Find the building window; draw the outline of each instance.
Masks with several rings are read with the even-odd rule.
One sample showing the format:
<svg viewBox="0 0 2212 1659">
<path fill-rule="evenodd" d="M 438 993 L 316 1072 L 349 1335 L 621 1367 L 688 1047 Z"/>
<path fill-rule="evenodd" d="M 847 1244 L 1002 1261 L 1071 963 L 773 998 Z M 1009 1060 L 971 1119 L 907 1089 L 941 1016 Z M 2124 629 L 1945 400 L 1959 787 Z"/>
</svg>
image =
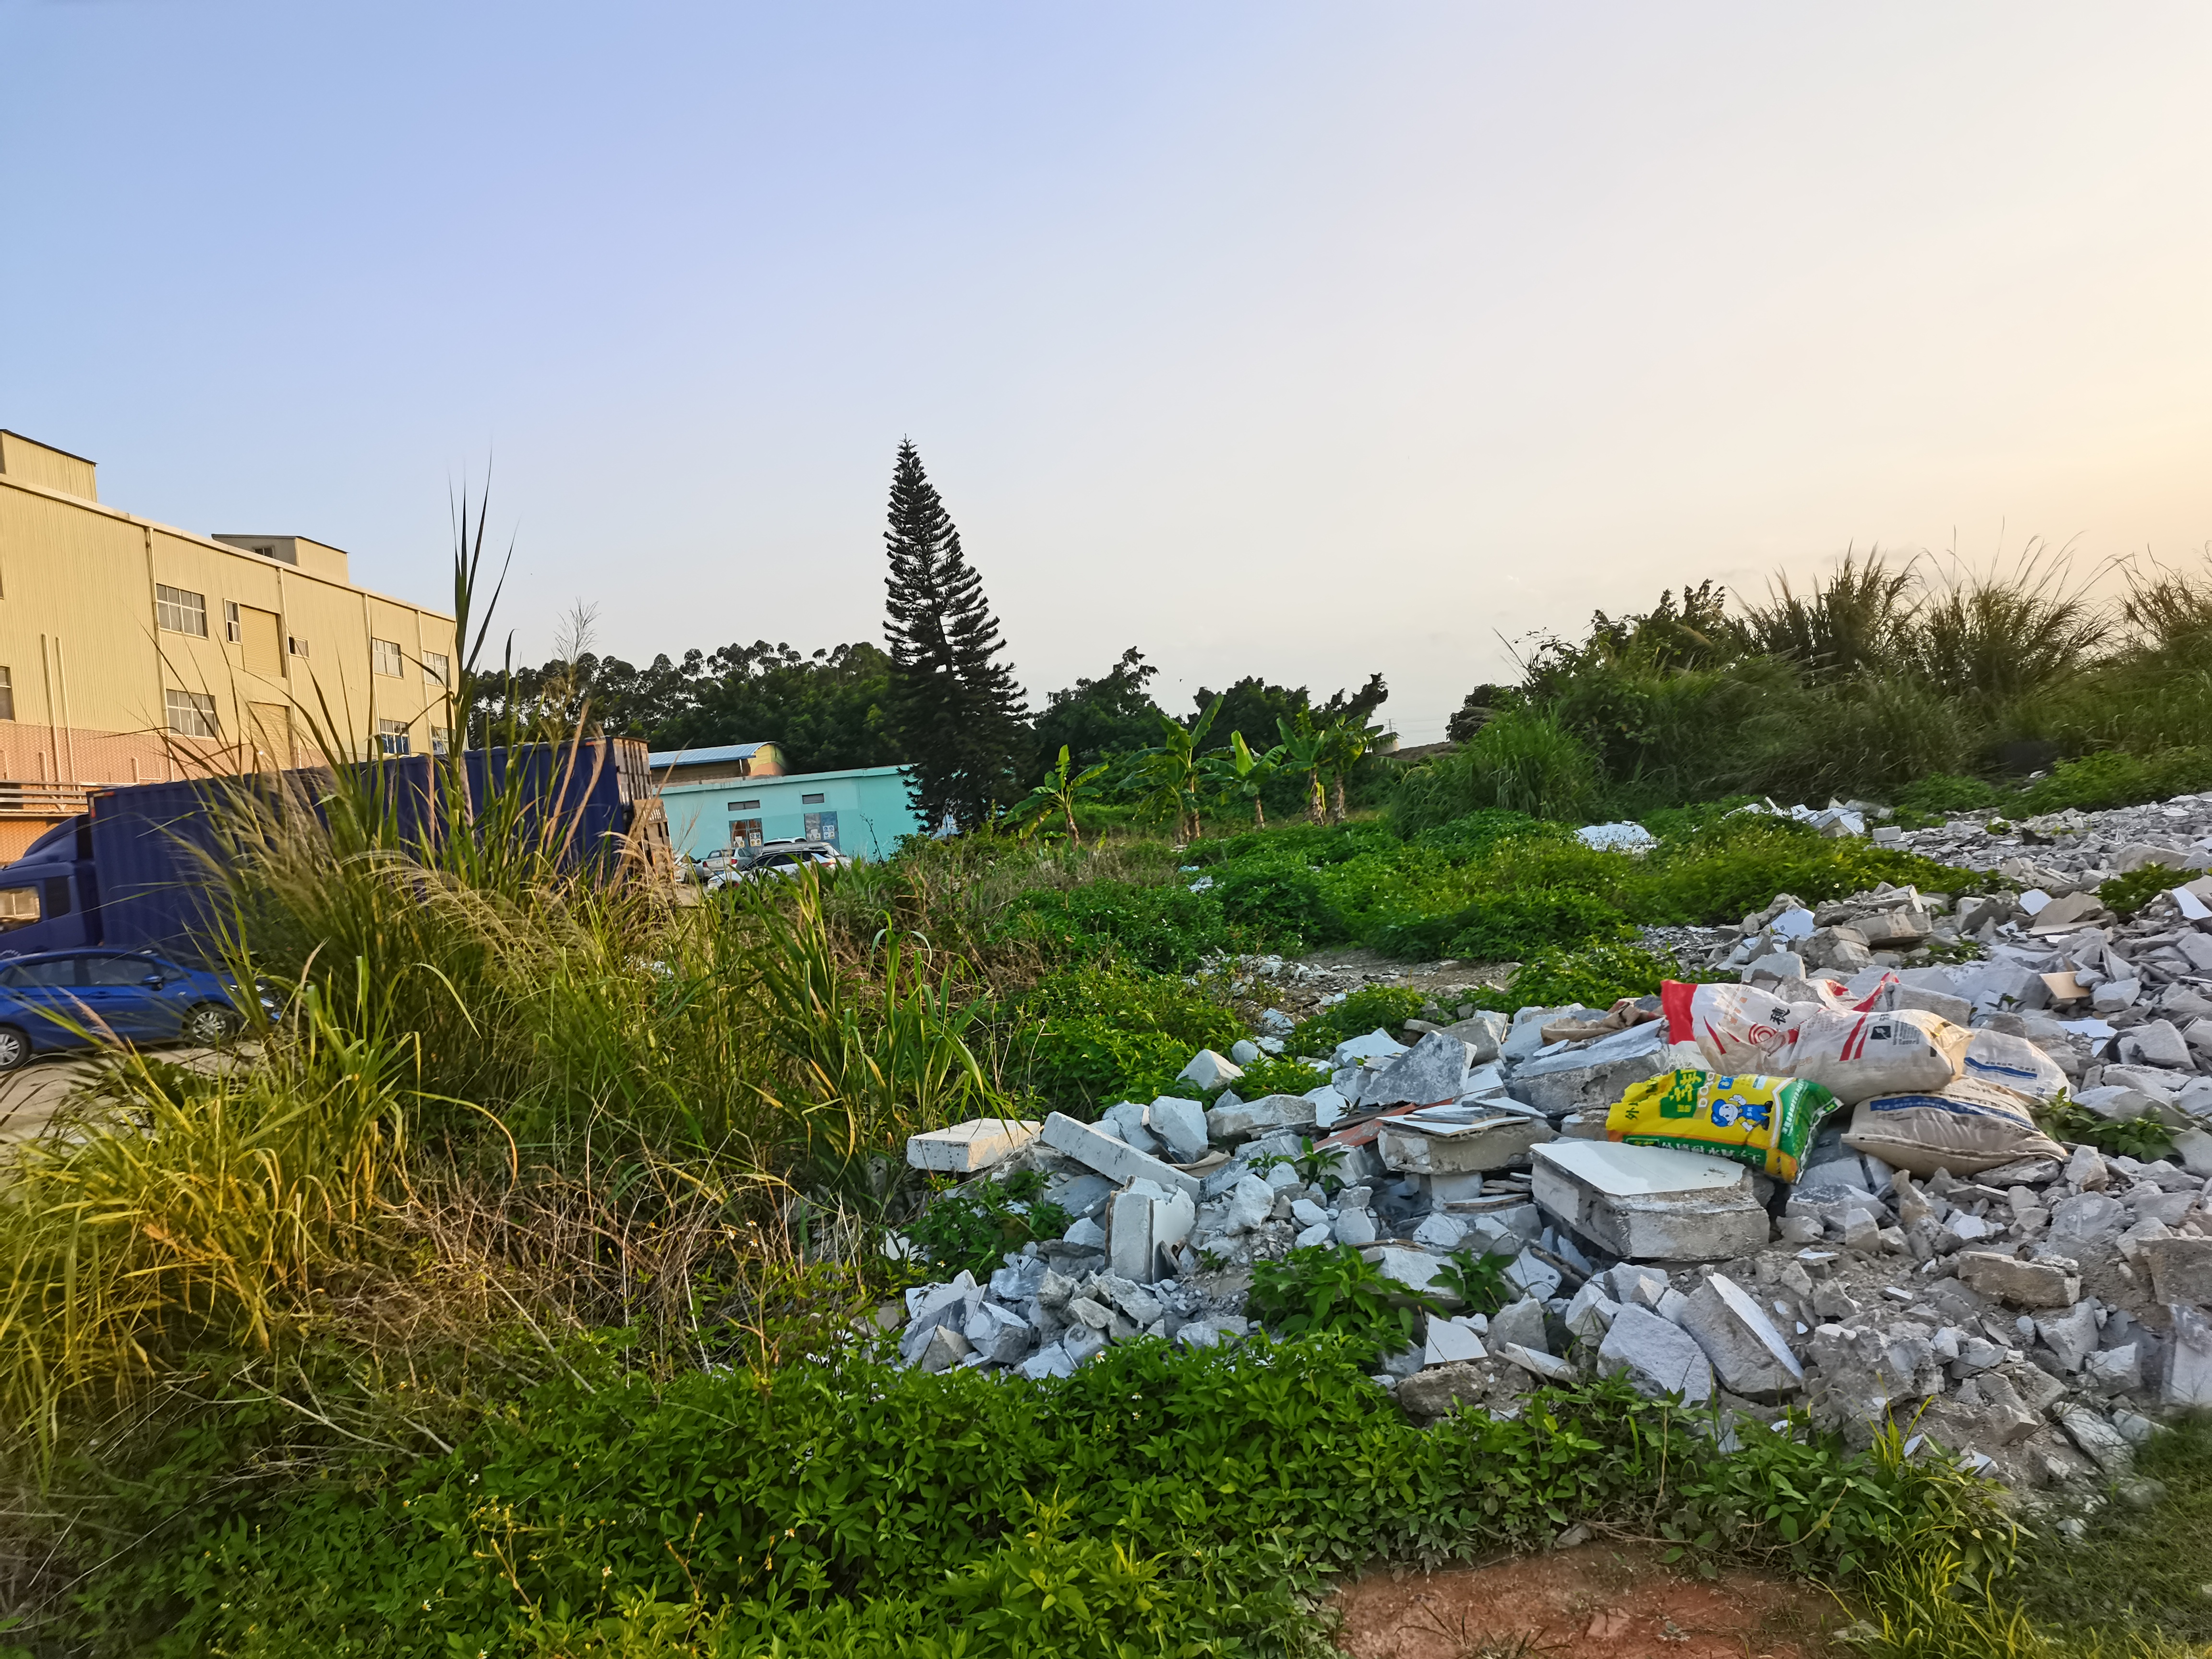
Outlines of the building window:
<svg viewBox="0 0 2212 1659">
<path fill-rule="evenodd" d="M 424 682 L 444 687 L 450 686 L 451 665 L 449 656 L 444 653 L 425 652 L 422 657 Z"/>
<path fill-rule="evenodd" d="M 399 645 L 396 642 L 372 638 L 373 671 L 379 674 L 397 678 L 404 675 L 404 657 Z"/>
<path fill-rule="evenodd" d="M 204 595 L 156 583 L 157 622 L 161 629 L 205 638 L 209 634 Z"/>
<path fill-rule="evenodd" d="M 757 811 L 760 809 L 761 802 L 757 799 L 729 801 L 726 805 L 726 810 L 733 812 Z"/>
<path fill-rule="evenodd" d="M 305 636 L 289 635 L 287 641 L 289 654 L 304 659 L 310 655 L 308 642 Z"/>
<path fill-rule="evenodd" d="M 242 641 L 242 629 L 239 607 L 236 602 L 225 601 L 223 605 L 227 642 L 236 644 Z"/>
<path fill-rule="evenodd" d="M 380 751 L 386 756 L 406 756 L 411 752 L 411 747 L 409 722 L 399 720 L 379 720 L 377 737 Z"/>
<path fill-rule="evenodd" d="M 804 793 L 801 797 L 802 805 L 819 805 L 825 802 L 825 795 L 822 793 Z"/>
<path fill-rule="evenodd" d="M 15 717 L 13 702 L 12 682 L 12 670 L 0 666 L 0 720 L 13 721 Z"/>
<path fill-rule="evenodd" d="M 429 730 L 432 753 L 436 756 L 447 756 L 451 751 L 451 728 L 432 726 Z"/>
<path fill-rule="evenodd" d="M 169 731 L 182 735 L 201 738 L 217 738 L 221 736 L 214 696 L 172 689 L 165 690 L 165 705 Z"/>
<path fill-rule="evenodd" d="M 823 841 L 835 847 L 839 845 L 838 815 L 836 811 L 808 812 L 804 815 L 805 834 L 807 839 Z"/>
<path fill-rule="evenodd" d="M 731 820 L 729 828 L 732 847 L 743 846 L 759 847 L 764 840 L 763 821 L 757 818 Z"/>
</svg>

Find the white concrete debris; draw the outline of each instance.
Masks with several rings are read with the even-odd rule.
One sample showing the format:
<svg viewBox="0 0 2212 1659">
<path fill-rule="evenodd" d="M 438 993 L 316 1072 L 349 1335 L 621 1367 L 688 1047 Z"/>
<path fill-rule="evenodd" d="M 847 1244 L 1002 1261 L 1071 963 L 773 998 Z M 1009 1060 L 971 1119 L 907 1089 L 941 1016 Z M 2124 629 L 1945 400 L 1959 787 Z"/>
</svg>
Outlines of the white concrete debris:
<svg viewBox="0 0 2212 1659">
<path fill-rule="evenodd" d="M 1538 1204 L 1601 1248 L 1624 1259 L 1656 1261 L 1716 1261 L 1747 1255 L 1767 1243 L 1768 1215 L 1753 1194 L 1750 1172 L 1741 1164 L 1697 1153 L 1611 1142 L 1561 1139 L 1534 1147 L 1533 1192 Z"/>
<path fill-rule="evenodd" d="M 1094 1125 L 1054 1113 L 1040 1127 L 984 1120 L 913 1139 L 912 1162 L 985 1181 L 1035 1169 L 1072 1221 L 991 1271 L 909 1292 L 897 1344 L 903 1363 L 1050 1382 L 1117 1343 L 1160 1340 L 1194 1352 L 1253 1339 L 1243 1306 L 1251 1267 L 1304 1247 L 1356 1249 L 1403 1289 L 1443 1304 L 1381 1377 L 1419 1422 L 1458 1409 L 1516 1410 L 1528 1389 L 1619 1372 L 1643 1389 L 1765 1413 L 1799 1401 L 1859 1444 L 1891 1424 L 2017 1487 L 2110 1479 L 2165 1415 L 2212 1401 L 2212 879 L 2180 884 L 2123 924 L 2098 902 L 2098 884 L 2159 843 L 2177 869 L 2212 864 L 2212 795 L 2121 814 L 2065 814 L 1994 836 L 1971 823 L 1897 834 L 1897 843 L 1998 874 L 2036 896 L 1949 896 L 1887 887 L 1811 905 L 1787 895 L 1729 928 L 1646 930 L 1650 939 L 1697 965 L 1734 967 L 1778 1004 L 1856 1004 L 1929 1015 L 1969 1030 L 1952 1085 L 1914 1097 L 1917 1111 L 1966 1115 L 1994 1100 L 2019 1127 L 1962 1152 L 1844 1134 L 1844 1114 L 1825 1124 L 1791 1186 L 1729 1159 L 1605 1139 L 1607 1114 L 1631 1083 L 1687 1062 L 1660 1018 L 1546 1042 L 1545 1030 L 1588 1030 L 1609 1012 L 1570 1006 L 1494 1014 L 1441 993 L 1414 1022 L 1352 1037 L 1315 1061 L 1310 1091 L 1238 1099 L 1237 1064 L 1292 1045 L 1295 1021 L 1269 1007 L 1228 1059 L 1201 1052 L 1168 1097 L 1112 1105 Z M 2174 1145 L 2168 1158 L 2136 1158 L 2039 1136 L 2029 1115 L 2061 1091 L 2101 1119 L 2157 1119 Z M 1433 1282 L 1454 1252 L 1497 1258 L 1517 1300 L 1486 1322 Z M 1244 957 L 1231 964 L 1242 996 L 1333 973 L 1339 988 L 1382 975 Z"/>
<path fill-rule="evenodd" d="M 934 1172 L 971 1176 L 994 1167 L 1034 1139 L 1042 1126 L 1027 1120 L 981 1118 L 908 1137 L 905 1156 L 910 1168 Z"/>
</svg>

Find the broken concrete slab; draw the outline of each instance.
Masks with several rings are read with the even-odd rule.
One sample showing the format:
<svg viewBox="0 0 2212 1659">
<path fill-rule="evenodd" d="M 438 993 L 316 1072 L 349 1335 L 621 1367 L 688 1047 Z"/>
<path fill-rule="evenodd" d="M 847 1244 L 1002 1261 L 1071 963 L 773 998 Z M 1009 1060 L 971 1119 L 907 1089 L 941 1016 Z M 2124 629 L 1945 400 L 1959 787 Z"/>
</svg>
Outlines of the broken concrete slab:
<svg viewBox="0 0 2212 1659">
<path fill-rule="evenodd" d="M 1954 1270 L 1962 1284 L 2011 1305 L 2026 1309 L 2062 1309 L 2070 1306 L 2080 1299 L 2081 1280 L 2077 1264 L 2067 1259 L 2024 1260 L 1997 1251 L 1963 1250 L 1953 1258 Z"/>
<path fill-rule="evenodd" d="M 1046 1119 L 1040 1136 L 1045 1144 L 1119 1183 L 1141 1179 L 1152 1181 L 1166 1189 L 1187 1193 L 1194 1203 L 1199 1194 L 1199 1179 L 1057 1111 Z"/>
<path fill-rule="evenodd" d="M 2069 1373 L 2080 1372 L 2090 1354 L 2096 1351 L 2098 1331 L 2095 1306 L 2091 1302 L 2081 1302 L 2058 1313 L 2033 1321 L 2036 1331 L 2063 1370 Z"/>
<path fill-rule="evenodd" d="M 1498 1347 L 1498 1358 L 1522 1369 L 1543 1382 L 1563 1385 L 1571 1384 L 1579 1380 L 1577 1370 L 1571 1362 L 1518 1343 L 1501 1343 Z"/>
<path fill-rule="evenodd" d="M 908 1137 L 905 1154 L 909 1168 L 963 1176 L 979 1173 L 996 1165 L 1039 1135 L 1042 1125 L 1030 1120 L 979 1118 Z"/>
<path fill-rule="evenodd" d="M 2170 1328 L 2161 1358 L 2160 1397 L 2164 1404 L 2174 1407 L 2212 1407 L 2212 1321 L 2201 1310 L 2179 1303 L 2169 1305 Z"/>
<path fill-rule="evenodd" d="M 2133 1448 L 2106 1419 L 2083 1406 L 2063 1407 L 2057 1413 L 2058 1422 L 2074 1444 L 2110 1477 L 2126 1474 L 2132 1464 Z"/>
<path fill-rule="evenodd" d="M 1632 1084 L 1671 1070 L 1664 1019 L 1646 1022 L 1583 1046 L 1522 1060 L 1506 1085 L 1511 1097 L 1550 1116 L 1589 1108 L 1609 1106 Z"/>
<path fill-rule="evenodd" d="M 1488 1357 L 1481 1332 L 1471 1321 L 1433 1316 L 1428 1319 L 1424 1358 L 1425 1367 L 1447 1364 L 1483 1360 Z"/>
<path fill-rule="evenodd" d="M 2166 1304 L 2188 1304 L 2212 1309 L 2212 1238 L 2177 1237 L 2153 1241 L 2142 1246 L 2142 1257 L 2147 1261 L 2156 1299 Z"/>
<path fill-rule="evenodd" d="M 1716 1273 L 1687 1297 L 1674 1320 L 1704 1350 L 1723 1388 L 1747 1398 L 1773 1403 L 1803 1387 L 1803 1369 L 1771 1321 L 1748 1293 L 1724 1274 Z"/>
<path fill-rule="evenodd" d="M 1156 1097 L 1146 1111 L 1146 1125 L 1164 1144 L 1171 1159 L 1177 1164 L 1192 1164 L 1205 1157 L 1208 1149 L 1208 1121 L 1201 1103 L 1173 1096 Z"/>
<path fill-rule="evenodd" d="M 1391 1244 L 1382 1244 L 1369 1248 L 1362 1252 L 1382 1276 L 1392 1279 L 1413 1290 L 1434 1294 L 1431 1282 L 1437 1272 L 1447 1262 L 1444 1256 Z"/>
<path fill-rule="evenodd" d="M 1178 1075 L 1178 1079 L 1194 1082 L 1202 1090 L 1233 1082 L 1243 1075 L 1243 1068 L 1211 1048 L 1202 1048 L 1194 1054 Z"/>
<path fill-rule="evenodd" d="M 1433 1030 L 1423 1035 L 1414 1047 L 1382 1064 L 1366 1068 L 1358 1081 L 1358 1103 L 1364 1106 L 1383 1106 L 1403 1103 L 1435 1104 L 1457 1101 L 1469 1069 L 1470 1057 L 1467 1043 L 1441 1030 Z"/>
<path fill-rule="evenodd" d="M 1624 1307 L 1613 1321 L 1598 1351 L 1599 1370 L 1605 1375 L 1624 1374 L 1633 1388 L 1650 1397 L 1678 1394 L 1686 1403 L 1700 1404 L 1711 1397 L 1714 1382 L 1713 1370 L 1702 1348 L 1687 1333 L 1659 1316 L 1639 1307 Z"/>
<path fill-rule="evenodd" d="M 1153 1182 L 1139 1180 L 1115 1196 L 1108 1206 L 1107 1249 L 1112 1273 L 1128 1280 L 1148 1284 L 1163 1276 L 1166 1256 L 1194 1231 L 1196 1211 L 1194 1198 L 1187 1191 L 1165 1189 Z"/>
<path fill-rule="evenodd" d="M 1510 1304 L 1488 1318 L 1487 1334 L 1493 1344 L 1514 1343 L 1539 1352 L 1548 1348 L 1543 1303 L 1532 1296 Z"/>
<path fill-rule="evenodd" d="M 1208 1139 L 1220 1143 L 1234 1143 L 1279 1129 L 1310 1132 L 1318 1127 L 1318 1103 L 1309 1096 L 1272 1094 L 1255 1101 L 1231 1105 L 1220 1104 L 1205 1114 Z"/>
<path fill-rule="evenodd" d="M 1386 1122 L 1376 1136 L 1376 1148 L 1386 1169 L 1410 1174 L 1431 1175 L 1477 1173 L 1503 1169 L 1552 1134 L 1542 1121 L 1516 1112 L 1476 1117 L 1465 1123 L 1416 1125 L 1395 1121 Z"/>
<path fill-rule="evenodd" d="M 1749 1170 L 1742 1165 L 1701 1154 L 1607 1141 L 1556 1140 L 1532 1148 L 1532 1194 L 1540 1207 L 1612 1255 L 1635 1261 L 1726 1260 L 1753 1253 L 1768 1243 L 1770 1219 L 1753 1194 Z"/>
</svg>

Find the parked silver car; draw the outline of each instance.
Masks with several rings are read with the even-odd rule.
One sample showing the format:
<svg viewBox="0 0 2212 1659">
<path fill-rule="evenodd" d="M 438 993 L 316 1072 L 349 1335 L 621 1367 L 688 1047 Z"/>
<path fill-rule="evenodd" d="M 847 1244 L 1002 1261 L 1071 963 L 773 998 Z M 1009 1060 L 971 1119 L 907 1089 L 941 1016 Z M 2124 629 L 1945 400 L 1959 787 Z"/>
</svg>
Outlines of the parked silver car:
<svg viewBox="0 0 2212 1659">
<path fill-rule="evenodd" d="M 854 860 L 827 841 L 803 838 L 792 838 L 734 848 L 729 868 L 708 877 L 707 885 L 709 891 L 733 882 L 757 879 L 767 875 L 782 876 L 806 865 L 823 869 L 851 866 Z"/>
</svg>

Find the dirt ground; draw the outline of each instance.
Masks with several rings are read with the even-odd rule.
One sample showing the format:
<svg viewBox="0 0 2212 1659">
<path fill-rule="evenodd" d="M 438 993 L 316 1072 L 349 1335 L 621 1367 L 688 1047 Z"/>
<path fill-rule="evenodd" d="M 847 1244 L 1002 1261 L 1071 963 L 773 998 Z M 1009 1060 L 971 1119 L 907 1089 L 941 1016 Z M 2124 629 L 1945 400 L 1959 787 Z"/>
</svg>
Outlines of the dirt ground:
<svg viewBox="0 0 2212 1659">
<path fill-rule="evenodd" d="M 1339 1648 L 1357 1659 L 1834 1659 L 1847 1650 L 1832 1639 L 1851 1619 L 1834 1600 L 1814 1588 L 1736 1571 L 1710 1581 L 1670 1571 L 1647 1547 L 1595 1543 L 1549 1553 L 1395 1580 L 1379 1573 L 1347 1584 L 1334 1599 L 1343 1623 L 1335 1638 Z"/>
</svg>

